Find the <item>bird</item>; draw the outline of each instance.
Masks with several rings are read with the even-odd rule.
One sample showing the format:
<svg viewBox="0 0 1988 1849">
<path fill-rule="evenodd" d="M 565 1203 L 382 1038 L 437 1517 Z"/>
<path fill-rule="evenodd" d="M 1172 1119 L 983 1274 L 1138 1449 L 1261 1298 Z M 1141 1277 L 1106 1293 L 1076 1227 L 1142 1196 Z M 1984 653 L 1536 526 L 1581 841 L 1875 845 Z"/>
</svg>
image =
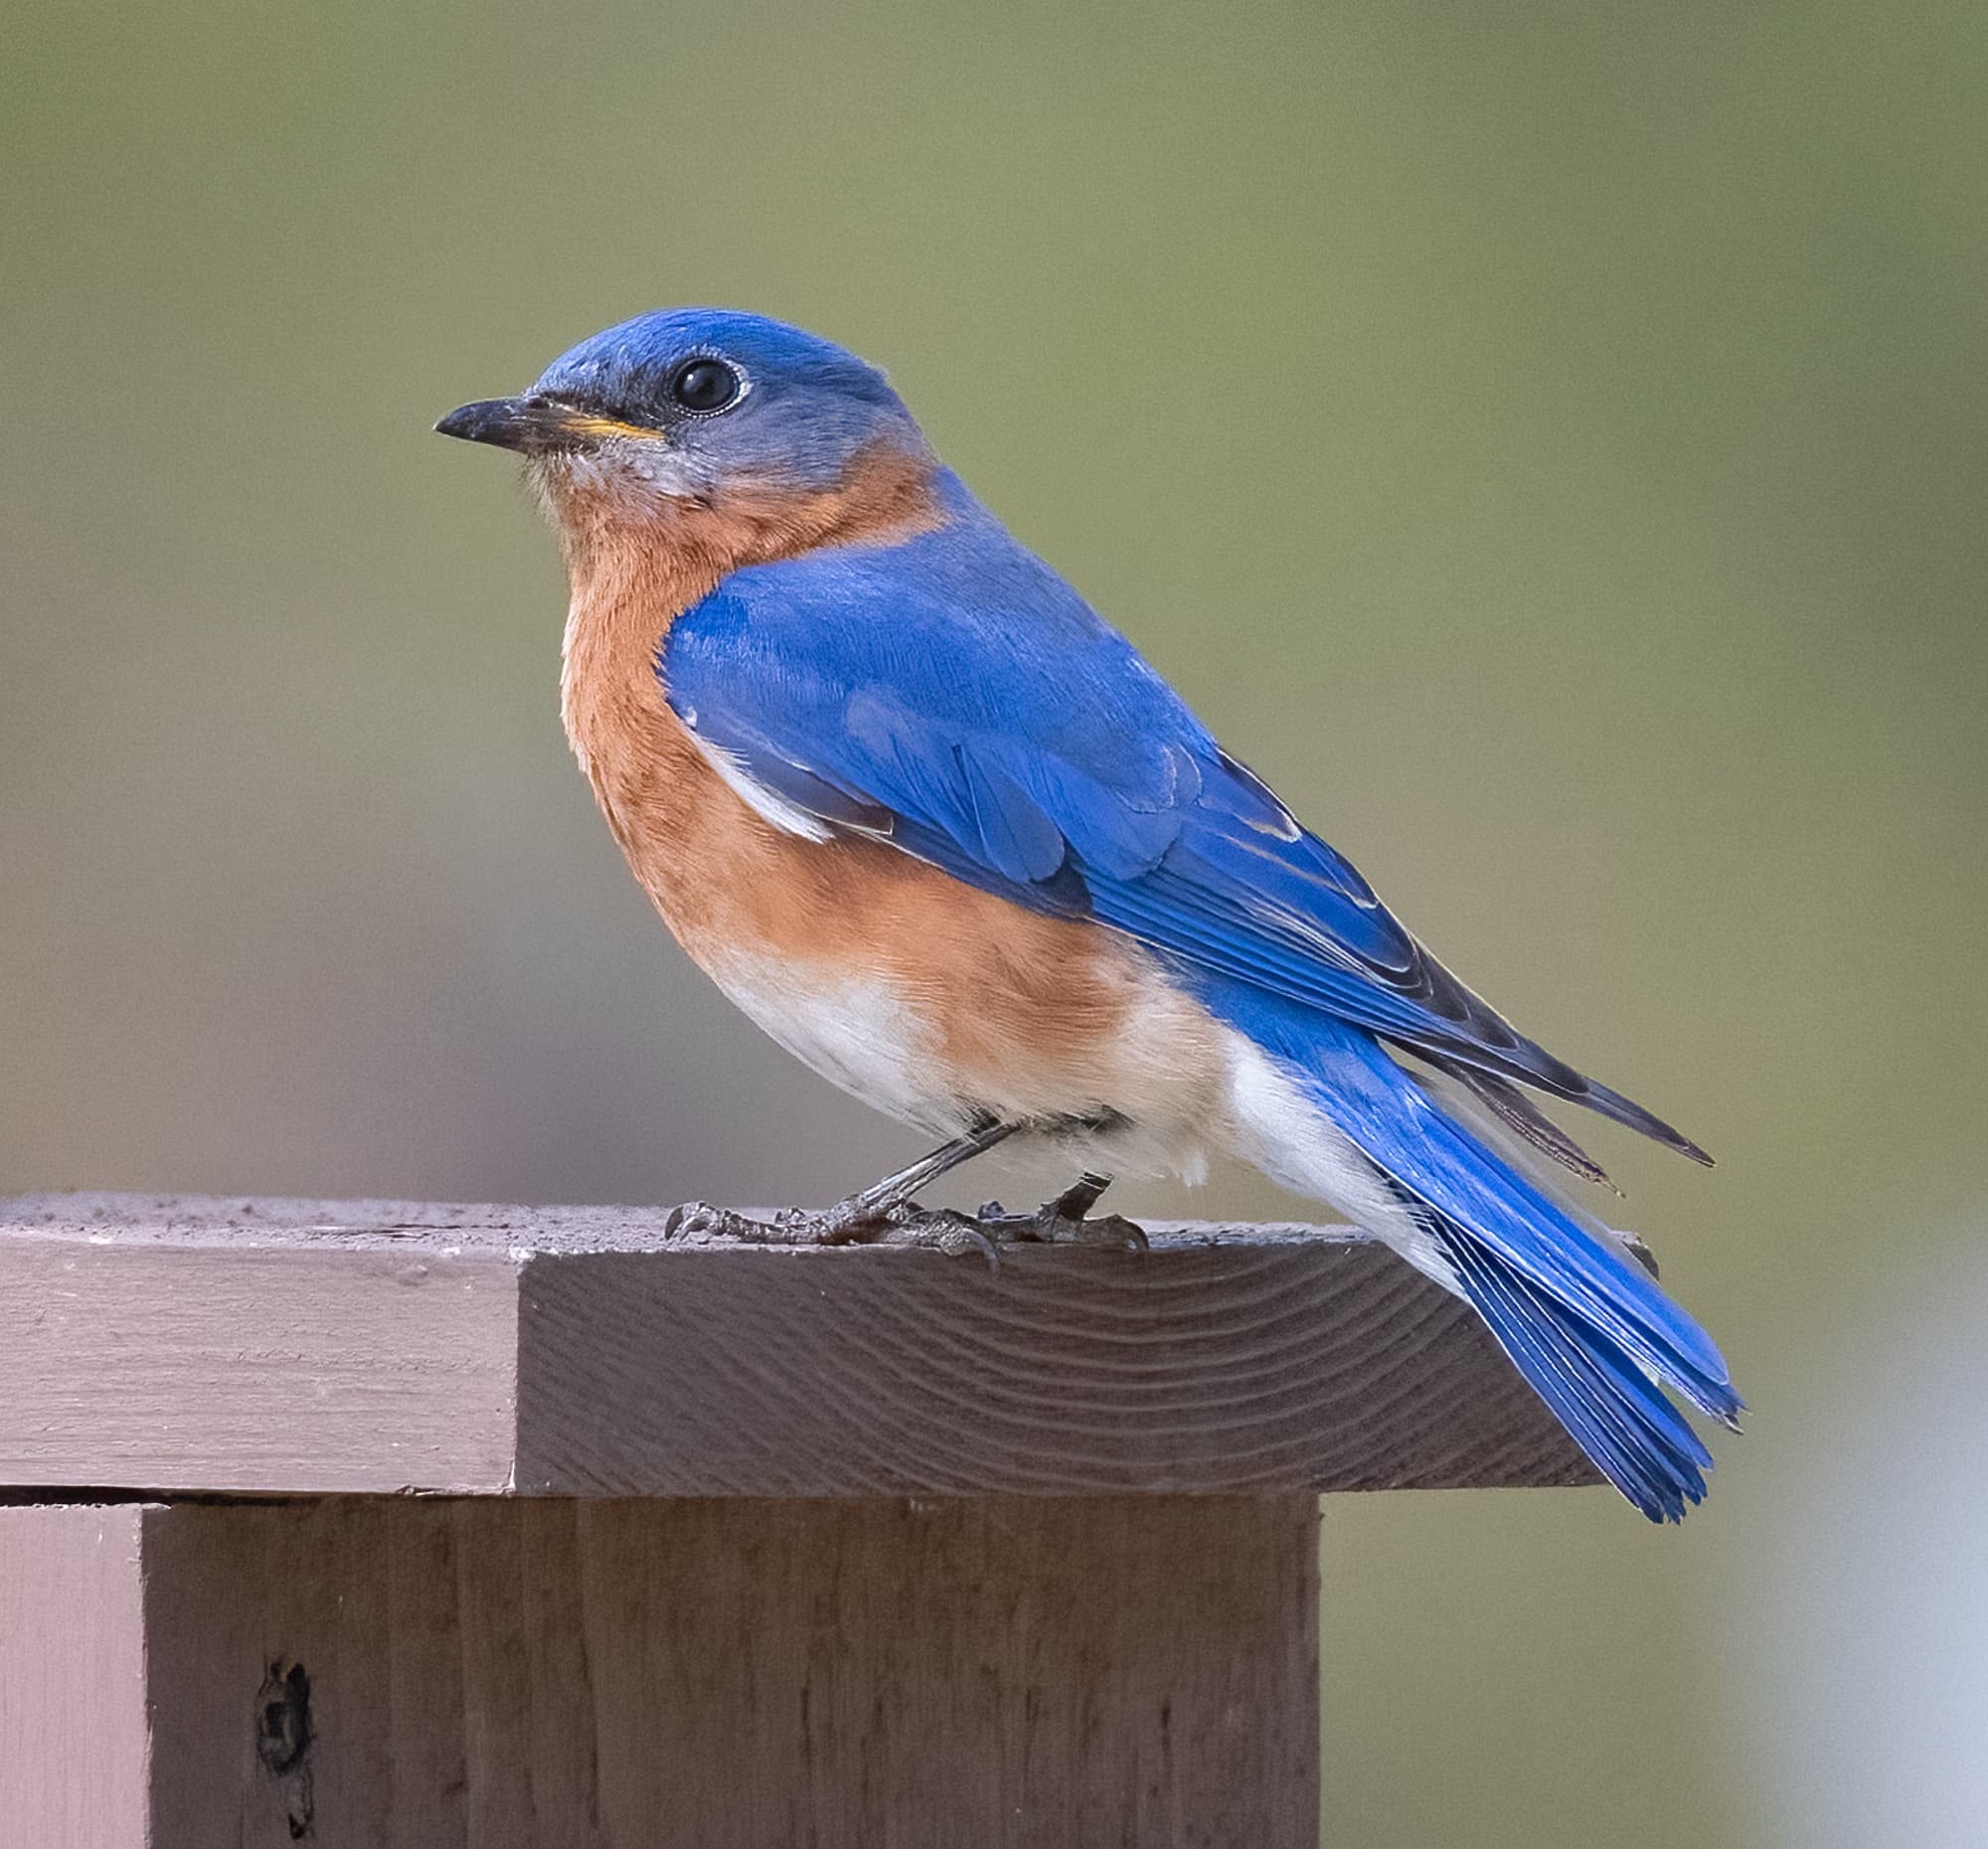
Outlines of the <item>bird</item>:
<svg viewBox="0 0 1988 1849">
<path fill-rule="evenodd" d="M 1477 1311 L 1501 1348 L 1600 1472 L 1651 1521 L 1676 1521 L 1704 1496 L 1713 1456 L 1679 1403 L 1737 1429 L 1741 1405 L 1720 1349 L 1638 1261 L 1634 1243 L 1576 1204 L 1568 1176 L 1600 1183 L 1603 1170 L 1535 1099 L 1580 1105 L 1709 1166 L 1697 1143 L 1521 1034 L 1420 946 L 1354 868 L 1211 734 L 1167 681 L 1058 574 L 1023 546 L 939 458 L 886 374 L 824 337 L 749 311 L 692 306 L 648 312 L 580 341 L 521 395 L 463 405 L 435 423 L 440 433 L 517 452 L 561 542 L 571 586 L 560 678 L 564 728 L 625 860 L 685 951 L 752 1021 L 820 1076 L 938 1142 L 929 1154 L 809 1222 L 806 1237 L 856 1240 L 900 1226 L 918 1188 L 1006 1137 L 1024 1133 L 1106 1168 L 1201 1179 L 1212 1154 L 1230 1154 L 1340 1214 Z M 1051 1217 L 1080 1220 L 1104 1178 L 1088 1174 Z"/>
</svg>

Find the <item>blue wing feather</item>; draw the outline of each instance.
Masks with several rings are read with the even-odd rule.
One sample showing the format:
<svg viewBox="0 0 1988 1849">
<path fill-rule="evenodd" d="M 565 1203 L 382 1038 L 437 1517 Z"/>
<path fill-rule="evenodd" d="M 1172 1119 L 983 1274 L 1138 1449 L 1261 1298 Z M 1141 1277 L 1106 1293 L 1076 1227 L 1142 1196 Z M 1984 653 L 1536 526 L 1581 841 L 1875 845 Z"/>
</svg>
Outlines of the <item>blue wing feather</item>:
<svg viewBox="0 0 1988 1849">
<path fill-rule="evenodd" d="M 1670 1126 L 1527 1041 L 1420 948 L 1342 855 L 1301 827 L 1263 783 L 1227 754 L 1143 658 L 947 477 L 950 524 L 893 548 L 832 550 L 737 573 L 671 627 L 661 664 L 666 694 L 685 722 L 783 796 L 833 825 L 879 833 L 968 882 L 1045 912 L 1085 915 L 1138 938 L 1171 962 L 1255 984 L 1425 1053 L 1584 1103 L 1691 1153 L 1700 1153 Z"/>
</svg>

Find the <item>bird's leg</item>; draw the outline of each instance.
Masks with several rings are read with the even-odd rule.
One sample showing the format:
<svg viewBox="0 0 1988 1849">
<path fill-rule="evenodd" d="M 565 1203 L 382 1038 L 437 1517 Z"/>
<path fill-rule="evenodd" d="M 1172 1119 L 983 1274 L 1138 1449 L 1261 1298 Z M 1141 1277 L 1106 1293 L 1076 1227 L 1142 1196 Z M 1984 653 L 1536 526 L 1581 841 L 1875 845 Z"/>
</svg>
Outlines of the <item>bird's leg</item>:
<svg viewBox="0 0 1988 1849">
<path fill-rule="evenodd" d="M 963 1216 L 951 1213 L 919 1214 L 912 1199 L 923 1186 L 1013 1134 L 1022 1124 L 985 1115 L 964 1132 L 918 1159 L 824 1211 L 785 1210 L 768 1223 L 701 1202 L 674 1209 L 665 1222 L 665 1235 L 712 1234 L 751 1243 L 836 1245 L 880 1241 L 927 1245 L 952 1253 L 979 1252 L 993 1259 L 994 1243 Z"/>
<path fill-rule="evenodd" d="M 1023 1126 L 1019 1122 L 998 1120 L 990 1115 L 981 1118 L 966 1131 L 921 1158 L 830 1208 L 819 1218 L 836 1232 L 822 1243 L 840 1243 L 863 1239 L 871 1230 L 887 1226 L 893 1218 L 910 1208 L 916 1193 L 927 1184 L 1007 1138 Z"/>
</svg>

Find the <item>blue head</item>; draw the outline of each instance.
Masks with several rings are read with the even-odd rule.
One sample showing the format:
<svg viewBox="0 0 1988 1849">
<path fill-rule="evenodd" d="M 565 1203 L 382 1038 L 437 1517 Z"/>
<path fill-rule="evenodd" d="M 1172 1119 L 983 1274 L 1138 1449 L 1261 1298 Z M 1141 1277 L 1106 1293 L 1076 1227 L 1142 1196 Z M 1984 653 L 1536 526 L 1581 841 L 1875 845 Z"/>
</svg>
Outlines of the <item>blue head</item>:
<svg viewBox="0 0 1988 1849">
<path fill-rule="evenodd" d="M 683 308 L 651 312 L 592 336 L 557 359 L 526 395 L 462 407 L 435 425 L 443 433 L 513 448 L 532 458 L 555 500 L 568 483 L 596 491 L 623 487 L 653 499 L 710 502 L 736 492 L 758 496 L 825 491 L 845 481 L 857 459 L 881 452 L 921 457 L 928 454 L 917 426 L 882 373 L 830 341 L 768 318 L 720 308 Z"/>
</svg>

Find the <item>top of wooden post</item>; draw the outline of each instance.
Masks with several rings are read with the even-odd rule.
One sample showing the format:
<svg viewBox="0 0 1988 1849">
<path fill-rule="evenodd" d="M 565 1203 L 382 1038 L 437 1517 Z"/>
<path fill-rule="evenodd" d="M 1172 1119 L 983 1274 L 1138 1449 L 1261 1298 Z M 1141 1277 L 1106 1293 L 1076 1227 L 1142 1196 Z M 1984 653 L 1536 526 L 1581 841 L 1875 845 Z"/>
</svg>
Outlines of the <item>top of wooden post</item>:
<svg viewBox="0 0 1988 1849">
<path fill-rule="evenodd" d="M 1155 1226 L 1150 1254 L 1025 1246 L 999 1265 L 899 1248 L 784 1249 L 663 1238 L 660 1211 L 76 1194 L 0 1199 L 0 1497 L 36 1490 L 242 1494 L 402 1491 L 665 1497 L 1218 1493 L 1587 1483 L 1595 1475 L 1464 1305 L 1380 1249 L 1340 1228 Z"/>
</svg>

